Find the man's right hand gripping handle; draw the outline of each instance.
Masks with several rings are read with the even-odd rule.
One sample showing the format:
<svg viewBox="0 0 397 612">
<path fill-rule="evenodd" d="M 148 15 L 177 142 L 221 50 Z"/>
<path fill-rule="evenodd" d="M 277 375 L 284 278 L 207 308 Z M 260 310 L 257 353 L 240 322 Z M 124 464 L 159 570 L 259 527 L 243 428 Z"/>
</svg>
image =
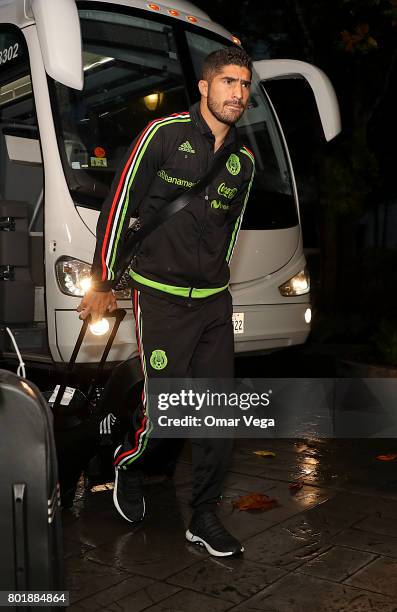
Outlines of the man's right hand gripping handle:
<svg viewBox="0 0 397 612">
<path fill-rule="evenodd" d="M 101 320 L 107 311 L 111 312 L 117 309 L 117 303 L 114 295 L 112 291 L 108 291 L 102 292 L 89 289 L 76 309 L 80 314 L 79 318 L 84 320 L 91 313 L 92 323 Z"/>
</svg>

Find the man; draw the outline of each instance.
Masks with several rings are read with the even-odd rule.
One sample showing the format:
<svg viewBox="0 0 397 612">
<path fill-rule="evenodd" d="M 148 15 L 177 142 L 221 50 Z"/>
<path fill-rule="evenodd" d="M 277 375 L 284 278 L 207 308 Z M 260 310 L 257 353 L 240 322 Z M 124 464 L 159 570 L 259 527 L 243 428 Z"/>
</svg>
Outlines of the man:
<svg viewBox="0 0 397 612">
<path fill-rule="evenodd" d="M 167 202 L 173 200 L 205 174 L 219 156 L 225 156 L 225 162 L 215 179 L 181 211 L 166 221 L 144 239 L 131 271 L 137 342 L 145 381 L 141 409 L 135 416 L 137 422 L 115 454 L 115 474 L 114 504 L 125 520 L 133 522 L 143 519 L 145 511 L 138 460 L 148 444 L 149 424 L 145 410 L 148 377 L 170 377 L 232 378 L 234 374 L 234 344 L 232 324 L 232 299 L 228 289 L 230 274 L 229 266 L 254 174 L 254 159 L 252 153 L 238 141 L 235 124 L 241 117 L 248 103 L 253 63 L 240 47 L 229 47 L 211 53 L 204 61 L 202 77 L 198 84 L 201 100 L 187 111 L 152 121 L 132 144 L 102 209 L 97 228 L 97 245 L 93 262 L 92 287 L 78 308 L 82 319 L 90 313 L 96 319 L 117 307 L 111 288 L 117 257 L 132 213 L 138 212 L 142 226 Z M 186 536 L 188 540 L 205 546 L 211 555 L 226 556 L 241 553 L 244 548 L 224 527 L 215 513 L 221 494 L 221 487 L 230 462 L 232 447 L 231 439 L 192 439 L 193 486 L 192 497 L 193 516 Z"/>
</svg>

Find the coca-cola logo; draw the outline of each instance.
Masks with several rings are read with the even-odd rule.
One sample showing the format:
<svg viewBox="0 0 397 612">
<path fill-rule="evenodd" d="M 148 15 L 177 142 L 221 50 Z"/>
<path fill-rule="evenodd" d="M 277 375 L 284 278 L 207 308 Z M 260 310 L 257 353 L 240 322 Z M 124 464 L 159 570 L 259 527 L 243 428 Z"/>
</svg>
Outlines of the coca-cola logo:
<svg viewBox="0 0 397 612">
<path fill-rule="evenodd" d="M 229 199 L 231 199 L 235 196 L 237 192 L 237 188 L 228 187 L 224 182 L 218 186 L 218 190 L 217 190 L 219 195 L 222 195 Z"/>
</svg>

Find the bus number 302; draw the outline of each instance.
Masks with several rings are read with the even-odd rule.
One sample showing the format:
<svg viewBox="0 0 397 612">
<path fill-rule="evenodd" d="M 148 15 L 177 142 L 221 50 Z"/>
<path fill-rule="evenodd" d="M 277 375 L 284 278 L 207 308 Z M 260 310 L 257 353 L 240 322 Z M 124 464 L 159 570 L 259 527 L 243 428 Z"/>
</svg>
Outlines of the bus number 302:
<svg viewBox="0 0 397 612">
<path fill-rule="evenodd" d="M 19 45 L 18 43 L 14 43 L 16 44 L 10 46 L 7 48 L 0 51 L 0 65 L 4 64 L 9 61 L 18 57 L 18 53 Z"/>
</svg>

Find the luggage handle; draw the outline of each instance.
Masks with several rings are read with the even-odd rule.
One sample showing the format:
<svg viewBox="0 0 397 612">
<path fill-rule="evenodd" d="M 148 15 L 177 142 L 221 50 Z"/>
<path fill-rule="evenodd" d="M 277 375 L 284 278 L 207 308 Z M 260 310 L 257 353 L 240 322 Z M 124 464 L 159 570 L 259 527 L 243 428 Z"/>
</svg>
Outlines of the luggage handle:
<svg viewBox="0 0 397 612">
<path fill-rule="evenodd" d="M 101 357 L 95 376 L 89 388 L 87 395 L 87 400 L 89 399 L 97 381 L 101 374 L 115 337 L 120 325 L 126 314 L 126 310 L 119 308 L 111 312 L 106 312 L 103 318 L 115 318 L 115 321 Z M 67 386 L 68 378 L 74 368 L 76 359 L 82 344 L 89 324 L 91 320 L 91 315 L 89 314 L 84 320 L 77 340 L 66 369 L 64 382 L 59 388 L 53 404 L 53 412 L 55 413 L 61 402 Z"/>
<path fill-rule="evenodd" d="M 99 365 L 99 367 L 103 366 L 109 353 L 115 336 L 122 321 L 126 314 L 125 308 L 124 310 L 119 308 L 111 312 L 106 312 L 103 318 L 116 318 L 111 334 L 110 334 L 101 358 Z M 83 324 L 68 364 L 67 369 L 68 373 L 73 370 L 74 364 L 81 347 L 83 341 L 88 327 L 91 321 L 91 313 L 84 320 Z"/>
<path fill-rule="evenodd" d="M 14 526 L 14 544 L 15 566 L 15 590 L 24 590 L 28 589 L 27 570 L 26 529 L 26 508 L 27 488 L 25 483 L 14 483 L 12 487 L 12 495 Z"/>
</svg>

